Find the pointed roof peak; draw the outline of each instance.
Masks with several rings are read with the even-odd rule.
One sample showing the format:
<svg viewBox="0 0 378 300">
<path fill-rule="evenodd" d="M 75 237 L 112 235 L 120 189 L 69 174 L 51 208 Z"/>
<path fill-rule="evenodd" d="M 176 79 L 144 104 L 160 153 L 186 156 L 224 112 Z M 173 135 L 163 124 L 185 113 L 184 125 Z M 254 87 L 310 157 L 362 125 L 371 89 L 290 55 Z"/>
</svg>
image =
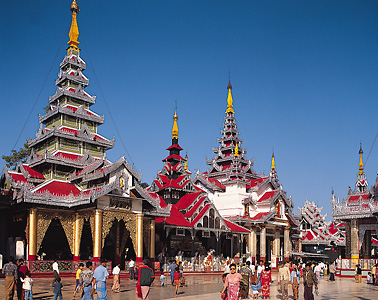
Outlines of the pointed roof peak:
<svg viewBox="0 0 378 300">
<path fill-rule="evenodd" d="M 362 156 L 363 152 L 362 147 L 362 143 L 360 143 L 359 158 L 359 171 L 357 175 L 365 175 L 364 171 L 363 173 L 364 167 Z"/>
<path fill-rule="evenodd" d="M 173 118 L 174 121 L 172 129 L 172 139 L 178 139 L 178 126 L 177 122 L 178 118 L 177 112 L 177 108 L 176 107 L 175 112 Z"/>
<path fill-rule="evenodd" d="M 228 91 L 227 104 L 227 109 L 225 113 L 227 114 L 230 113 L 234 114 L 235 113 L 233 109 L 233 105 L 232 92 L 231 94 L 232 87 L 230 81 L 229 82 L 229 83 L 227 87 Z"/>
<path fill-rule="evenodd" d="M 233 89 L 232 88 L 232 86 L 230 80 L 229 81 L 227 88 L 229 90 Z"/>
<path fill-rule="evenodd" d="M 274 150 L 272 154 L 271 166 L 271 170 L 275 170 L 275 161 Z"/>
<path fill-rule="evenodd" d="M 79 11 L 79 5 L 78 5 L 76 0 L 73 0 L 71 4 L 70 9 L 72 13 L 72 20 L 70 29 L 69 34 L 69 42 L 67 43 L 70 47 L 67 50 L 68 55 L 70 50 L 74 50 L 78 51 L 81 50 L 77 47 L 79 43 L 78 41 L 79 31 L 76 18 L 77 14 Z"/>
</svg>

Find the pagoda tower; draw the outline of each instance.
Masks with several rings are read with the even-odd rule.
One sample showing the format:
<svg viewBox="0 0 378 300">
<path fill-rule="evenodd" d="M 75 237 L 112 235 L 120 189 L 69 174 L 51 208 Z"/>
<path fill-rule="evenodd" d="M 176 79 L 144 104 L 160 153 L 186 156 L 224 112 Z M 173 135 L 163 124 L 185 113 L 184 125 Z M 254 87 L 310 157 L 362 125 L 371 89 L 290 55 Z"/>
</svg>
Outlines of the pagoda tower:
<svg viewBox="0 0 378 300">
<path fill-rule="evenodd" d="M 66 56 L 60 64 L 60 70 L 55 83 L 57 87 L 56 93 L 50 97 L 48 111 L 43 115 L 39 116 L 40 127 L 34 139 L 29 139 L 28 143 L 31 150 L 31 155 L 28 161 L 29 166 L 42 173 L 46 180 L 52 179 L 67 180 L 70 175 L 97 161 L 106 161 L 106 150 L 113 148 L 114 140 L 110 140 L 98 134 L 98 126 L 104 123 L 104 117 L 97 114 L 89 109 L 95 102 L 95 96 L 91 96 L 85 89 L 89 84 L 89 80 L 83 73 L 86 68 L 86 64 L 80 56 L 80 52 L 78 39 L 79 33 L 77 22 L 77 16 L 79 9 L 78 3 L 74 0 L 71 5 L 72 19 Z M 83 183 L 82 188 L 89 187 L 87 183 Z"/>
<path fill-rule="evenodd" d="M 77 261 L 92 258 L 97 262 L 102 258 L 116 262 L 124 261 L 126 256 L 142 262 L 143 256 L 155 259 L 155 216 L 164 217 L 169 213 L 143 189 L 140 182 L 141 174 L 122 157 L 114 163 L 106 159 L 106 151 L 114 147 L 114 138 L 110 140 L 98 134 L 98 126 L 104 123 L 104 117 L 97 114 L 90 109 L 95 102 L 95 96 L 90 95 L 85 89 L 89 84 L 89 80 L 83 73 L 87 65 L 80 56 L 77 19 L 79 8 L 77 1 L 73 0 L 71 6 L 72 19 L 66 55 L 60 65 L 58 77 L 55 82 L 57 89 L 54 95 L 49 98 L 49 106 L 45 114 L 39 117 L 40 126 L 34 139 L 28 139 L 28 144 L 31 149 L 30 156 L 11 170 L 5 167 L 0 180 L 0 204 L 9 208 L 5 217 L 11 225 L 5 235 L 21 241 L 26 241 L 24 254 L 28 253 L 27 260 L 34 262 L 39 255 L 46 254 L 45 260 L 54 259 L 59 251 L 61 259 Z M 9 240 L 7 247 L 14 250 L 16 241 Z M 75 268 L 73 264 L 68 263 L 67 268 Z M 177 158 L 173 157 L 172 162 Z"/>
<path fill-rule="evenodd" d="M 232 88 L 230 80 L 227 87 L 228 90 L 226 114 L 223 125 L 223 129 L 221 132 L 221 138 L 216 139 L 219 144 L 218 148 L 213 149 L 215 156 L 212 160 L 207 160 L 207 164 L 210 165 L 210 169 L 205 174 L 206 177 L 219 180 L 223 183 L 237 180 L 241 182 L 258 178 L 253 169 L 253 161 L 249 160 L 245 157 L 247 150 L 242 148 L 242 139 L 239 138 L 239 134 L 235 117 L 235 112 L 233 107 Z"/>
</svg>

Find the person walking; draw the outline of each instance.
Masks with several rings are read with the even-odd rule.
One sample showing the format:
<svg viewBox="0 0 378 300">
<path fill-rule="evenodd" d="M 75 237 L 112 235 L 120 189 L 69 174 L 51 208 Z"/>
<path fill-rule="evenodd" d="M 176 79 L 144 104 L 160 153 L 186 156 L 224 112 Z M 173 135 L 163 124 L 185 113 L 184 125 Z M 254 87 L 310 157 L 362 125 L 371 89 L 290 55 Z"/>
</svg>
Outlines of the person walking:
<svg viewBox="0 0 378 300">
<path fill-rule="evenodd" d="M 134 263 L 133 259 L 131 259 L 128 265 L 129 269 L 130 280 L 134 280 L 135 278 L 135 261 Z"/>
<path fill-rule="evenodd" d="M 60 271 L 59 270 L 59 266 L 57 260 L 55 259 L 52 265 L 53 273 L 53 283 L 57 282 L 57 278 L 59 278 Z"/>
<path fill-rule="evenodd" d="M 137 281 L 136 288 L 137 286 L 138 297 L 144 300 L 149 300 L 149 297 L 150 287 L 153 282 L 155 278 L 155 276 L 153 270 L 148 266 L 149 262 L 148 258 L 143 260 L 143 265 L 139 267 L 139 268 L 136 274 Z"/>
<path fill-rule="evenodd" d="M 228 300 L 238 300 L 239 298 L 238 293 L 239 295 L 239 290 L 240 282 L 242 278 L 241 274 L 236 272 L 236 265 L 237 264 L 233 263 L 230 266 L 230 274 L 227 275 L 226 278 L 222 291 L 219 293 L 223 294 L 227 288 L 227 292 Z"/>
<path fill-rule="evenodd" d="M 59 299 L 62 300 L 63 298 L 62 294 L 62 290 L 63 284 L 61 283 L 61 279 L 59 276 L 56 280 L 56 282 L 52 284 L 54 296 L 54 300 L 57 300 L 59 296 Z"/>
<path fill-rule="evenodd" d="M 265 265 L 265 271 L 264 269 L 261 273 L 261 283 L 262 295 L 262 299 L 266 299 L 270 298 L 270 285 L 272 281 L 271 274 L 271 270 L 268 264 Z"/>
<path fill-rule="evenodd" d="M 245 265 L 244 263 L 240 270 L 240 274 L 242 275 L 242 280 L 240 283 L 241 286 L 240 287 L 241 298 L 244 299 L 248 298 L 249 294 L 250 277 L 252 276 L 252 271 L 250 267 L 250 261 L 247 261 Z"/>
<path fill-rule="evenodd" d="M 279 284 L 281 288 L 282 298 L 284 300 L 289 298 L 288 295 L 288 286 L 290 278 L 290 271 L 287 265 L 283 262 L 281 262 L 281 268 L 279 269 L 278 280 L 278 284 Z"/>
<path fill-rule="evenodd" d="M 93 298 L 94 288 L 92 284 L 93 280 L 93 276 L 94 274 L 92 270 L 93 266 L 91 261 L 86 263 L 86 267 L 80 274 L 79 283 L 80 285 L 83 289 L 83 294 L 81 300 L 93 300 Z"/>
<path fill-rule="evenodd" d="M 373 281 L 373 286 L 376 282 L 376 274 L 377 264 L 373 264 L 372 270 L 371 270 Z"/>
<path fill-rule="evenodd" d="M 335 265 L 333 262 L 329 267 L 329 281 L 333 282 L 334 280 L 335 282 L 335 274 L 336 270 Z"/>
<path fill-rule="evenodd" d="M 31 274 L 27 273 L 25 276 L 25 278 L 20 278 L 21 282 L 23 283 L 22 287 L 24 291 L 25 295 L 25 300 L 33 300 L 32 290 L 33 280 L 31 277 Z"/>
<path fill-rule="evenodd" d="M 106 279 L 108 278 L 109 274 L 106 268 L 106 260 L 102 259 L 100 265 L 95 269 L 93 277 L 94 277 L 94 283 L 96 288 L 97 294 L 97 299 L 100 300 L 106 300 L 107 298 Z"/>
<path fill-rule="evenodd" d="M 173 276 L 174 278 L 175 292 L 175 296 L 178 296 L 178 290 L 180 283 L 181 273 L 180 275 L 179 267 L 176 267 L 176 268 L 175 272 Z"/>
<path fill-rule="evenodd" d="M 304 294 L 304 300 L 314 300 L 313 290 L 313 286 L 315 285 L 315 289 L 318 289 L 318 282 L 314 273 L 311 269 L 311 264 L 307 263 L 305 268 L 303 276 Z"/>
<path fill-rule="evenodd" d="M 18 280 L 18 275 L 17 266 L 13 263 L 14 259 L 11 255 L 8 260 L 8 264 L 7 262 L 3 267 L 2 272 L 5 276 L 5 299 L 8 300 L 12 300 L 14 295 L 14 288 L 17 278 Z"/>
<path fill-rule="evenodd" d="M 114 267 L 112 272 L 113 276 L 113 281 L 112 292 L 120 293 L 120 263 L 117 263 L 115 267 Z"/>
<path fill-rule="evenodd" d="M 290 280 L 292 285 L 293 293 L 293 299 L 295 300 L 299 299 L 299 288 L 300 278 L 300 274 L 299 270 L 298 270 L 296 265 L 293 265 L 293 269 L 290 275 Z"/>
<path fill-rule="evenodd" d="M 357 264 L 356 267 L 355 271 L 356 277 L 356 282 L 361 283 L 362 281 L 362 270 L 359 264 Z"/>
<path fill-rule="evenodd" d="M 18 300 L 22 300 L 24 299 L 24 295 L 23 284 L 21 280 L 22 278 L 23 280 L 28 272 L 29 272 L 27 266 L 25 266 L 24 261 L 23 259 L 18 259 L 16 263 L 17 264 L 18 272 L 18 278 L 16 282 L 17 288 L 17 296 Z"/>
<path fill-rule="evenodd" d="M 318 282 L 320 281 L 321 271 L 321 266 L 320 264 L 316 264 L 316 266 L 314 268 L 314 272 L 316 275 L 317 280 Z"/>
<path fill-rule="evenodd" d="M 73 293 L 73 297 L 76 297 L 76 293 L 79 291 L 80 287 L 80 275 L 84 267 L 84 264 L 82 263 L 80 263 L 78 267 L 78 269 L 76 273 L 76 285 Z"/>
<path fill-rule="evenodd" d="M 174 279 L 173 277 L 176 267 L 178 267 L 178 266 L 175 261 L 176 260 L 172 260 L 171 266 L 170 264 L 168 268 L 170 271 L 171 283 L 173 287 L 174 284 Z"/>
</svg>

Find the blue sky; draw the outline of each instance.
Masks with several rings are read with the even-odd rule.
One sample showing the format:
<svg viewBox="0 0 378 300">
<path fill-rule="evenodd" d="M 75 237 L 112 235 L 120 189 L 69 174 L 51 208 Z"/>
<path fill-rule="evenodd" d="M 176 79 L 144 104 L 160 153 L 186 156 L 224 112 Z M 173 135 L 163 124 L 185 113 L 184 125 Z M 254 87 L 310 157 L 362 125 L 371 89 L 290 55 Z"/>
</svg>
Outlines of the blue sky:
<svg viewBox="0 0 378 300">
<path fill-rule="evenodd" d="M 255 160 L 255 171 L 269 173 L 271 153 L 274 146 L 279 179 L 297 207 L 307 199 L 325 207 L 323 211 L 331 215 L 330 195 L 332 187 L 341 199 L 346 196 L 348 185 L 354 186 L 358 169 L 358 143 L 362 142 L 366 160 L 378 129 L 376 119 L 378 87 L 378 1 L 372 1 L 184 1 L 116 1 L 78 0 L 81 10 L 78 19 L 82 52 L 81 56 L 87 63 L 86 75 L 90 80 L 89 93 L 98 97 L 92 110 L 105 116 L 105 124 L 99 128 L 99 132 L 109 138 L 116 137 L 115 148 L 108 152 L 108 158 L 113 161 L 126 154 L 105 105 L 101 89 L 130 156 L 125 157 L 143 171 L 143 180 L 150 184 L 161 166 L 171 139 L 172 118 L 176 99 L 178 103 L 180 145 L 188 152 L 190 170 L 206 170 L 205 158 L 213 156 L 211 148 L 217 146 L 216 139 L 220 134 L 226 105 L 228 76 L 230 70 L 236 116 L 244 147 L 248 147 L 248 157 Z M 2 89 L 1 102 L 3 106 L 0 154 L 9 154 L 47 77 L 38 101 L 16 147 L 18 149 L 28 137 L 33 138 L 38 127 L 38 115 L 48 103 L 48 96 L 54 94 L 59 63 L 64 57 L 71 18 L 69 7 L 71 1 L 0 1 L 4 13 L 0 21 L 0 80 Z M 374 146 L 365 169 L 370 185 L 374 183 L 378 166 L 378 145 Z M 98 86 L 92 67 L 100 81 Z"/>
</svg>

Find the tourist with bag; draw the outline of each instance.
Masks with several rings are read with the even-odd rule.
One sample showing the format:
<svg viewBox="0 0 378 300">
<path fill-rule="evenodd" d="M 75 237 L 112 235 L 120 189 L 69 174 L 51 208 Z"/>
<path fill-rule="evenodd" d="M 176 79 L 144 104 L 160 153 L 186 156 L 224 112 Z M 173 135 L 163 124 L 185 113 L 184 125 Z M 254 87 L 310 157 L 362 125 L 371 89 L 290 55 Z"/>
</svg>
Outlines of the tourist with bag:
<svg viewBox="0 0 378 300">
<path fill-rule="evenodd" d="M 227 288 L 227 294 L 228 300 L 238 300 L 239 298 L 239 294 L 240 282 L 242 278 L 241 274 L 237 273 L 236 270 L 236 265 L 237 264 L 233 263 L 230 266 L 230 274 L 227 275 L 226 278 L 222 291 L 220 291 L 221 294 L 225 294 L 224 293 Z"/>
<path fill-rule="evenodd" d="M 155 276 L 153 270 L 149 267 L 148 266 L 149 262 L 148 258 L 143 260 L 143 265 L 139 267 L 139 268 L 135 276 L 137 278 L 137 282 L 136 286 L 138 297 L 144 300 L 149 300 L 148 296 L 150 291 L 150 287 L 153 282 L 155 278 Z"/>
</svg>

